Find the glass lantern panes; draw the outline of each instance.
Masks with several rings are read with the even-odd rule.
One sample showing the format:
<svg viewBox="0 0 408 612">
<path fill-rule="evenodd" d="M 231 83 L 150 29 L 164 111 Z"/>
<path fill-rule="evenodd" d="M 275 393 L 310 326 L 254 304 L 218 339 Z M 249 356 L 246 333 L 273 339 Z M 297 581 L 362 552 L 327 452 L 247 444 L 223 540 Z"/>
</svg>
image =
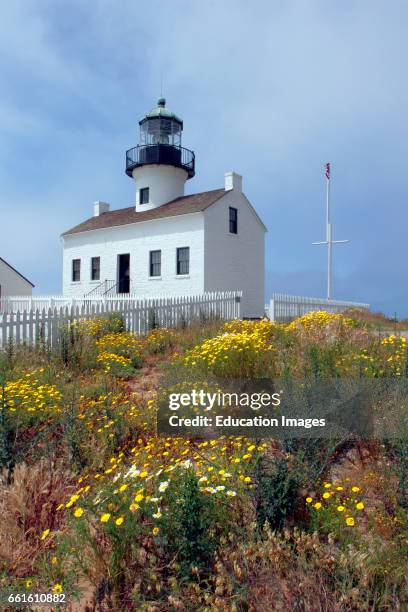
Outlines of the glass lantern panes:
<svg viewBox="0 0 408 612">
<path fill-rule="evenodd" d="M 175 146 L 181 146 L 181 136 L 182 126 L 177 120 L 166 118 L 158 117 L 156 118 L 149 118 L 142 122 L 140 129 L 140 145 L 146 145 L 161 144 Z"/>
</svg>

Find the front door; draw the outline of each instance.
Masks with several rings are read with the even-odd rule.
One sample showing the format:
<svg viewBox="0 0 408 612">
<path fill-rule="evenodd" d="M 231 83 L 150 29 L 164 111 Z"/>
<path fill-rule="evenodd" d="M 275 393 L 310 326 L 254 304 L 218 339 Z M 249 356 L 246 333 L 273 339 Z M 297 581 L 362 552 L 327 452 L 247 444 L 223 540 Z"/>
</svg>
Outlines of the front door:
<svg viewBox="0 0 408 612">
<path fill-rule="evenodd" d="M 128 294 L 130 291 L 130 254 L 123 254 L 118 256 L 118 293 L 123 294 Z"/>
</svg>

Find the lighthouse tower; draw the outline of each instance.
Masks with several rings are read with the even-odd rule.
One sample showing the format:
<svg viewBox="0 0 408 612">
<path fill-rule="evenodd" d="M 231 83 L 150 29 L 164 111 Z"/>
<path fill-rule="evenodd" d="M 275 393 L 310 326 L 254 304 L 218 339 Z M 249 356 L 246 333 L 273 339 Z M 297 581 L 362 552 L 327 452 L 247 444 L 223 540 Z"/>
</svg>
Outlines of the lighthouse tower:
<svg viewBox="0 0 408 612">
<path fill-rule="evenodd" d="M 181 135 L 183 128 L 183 121 L 166 107 L 166 100 L 162 97 L 157 101 L 157 106 L 140 121 L 140 144 L 126 152 L 126 174 L 136 181 L 136 213 L 159 207 L 183 195 L 186 180 L 193 177 L 195 173 L 195 156 L 193 151 L 181 147 Z"/>
</svg>

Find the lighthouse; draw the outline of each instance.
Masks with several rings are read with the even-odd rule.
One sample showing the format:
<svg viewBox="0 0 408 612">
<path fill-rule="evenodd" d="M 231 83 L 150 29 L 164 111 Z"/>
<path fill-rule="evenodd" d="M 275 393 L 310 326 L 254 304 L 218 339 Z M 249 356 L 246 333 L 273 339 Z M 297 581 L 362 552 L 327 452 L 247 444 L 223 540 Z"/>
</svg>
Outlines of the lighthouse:
<svg viewBox="0 0 408 612">
<path fill-rule="evenodd" d="M 126 152 L 126 174 L 135 180 L 136 186 L 136 212 L 141 212 L 153 209 L 178 198 L 184 196 L 184 189 L 186 181 L 195 175 L 195 156 L 193 151 L 182 147 L 182 141 L 183 121 L 166 107 L 166 98 L 160 97 L 155 108 L 139 121 L 140 131 L 140 143 Z"/>
<path fill-rule="evenodd" d="M 108 202 L 98 199 L 92 206 L 92 216 L 63 233 L 64 254 L 63 273 L 63 293 L 69 297 L 132 296 L 136 299 L 186 295 L 197 296 L 215 292 L 242 291 L 241 314 L 245 317 L 261 317 L 264 313 L 264 240 L 267 229 L 242 190 L 242 176 L 232 171 L 224 172 L 224 183 L 210 190 L 185 195 L 185 183 L 195 175 L 195 156 L 193 151 L 182 146 L 183 121 L 166 106 L 166 100 L 161 97 L 154 108 L 139 121 L 140 133 L 139 144 L 126 151 L 125 172 L 135 182 L 136 196 L 130 207 L 112 209 Z"/>
</svg>

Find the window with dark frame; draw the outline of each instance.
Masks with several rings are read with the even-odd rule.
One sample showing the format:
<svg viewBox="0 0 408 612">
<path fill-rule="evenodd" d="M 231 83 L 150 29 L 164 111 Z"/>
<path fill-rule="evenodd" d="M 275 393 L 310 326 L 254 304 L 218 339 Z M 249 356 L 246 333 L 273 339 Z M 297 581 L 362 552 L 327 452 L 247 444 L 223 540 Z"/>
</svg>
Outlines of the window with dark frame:
<svg viewBox="0 0 408 612">
<path fill-rule="evenodd" d="M 81 260 L 79 259 L 76 259 L 72 260 L 72 282 L 76 282 L 80 281 L 80 276 Z"/>
<path fill-rule="evenodd" d="M 91 260 L 91 279 L 92 281 L 96 281 L 100 280 L 100 257 L 92 257 Z"/>
<path fill-rule="evenodd" d="M 181 248 L 177 248 L 177 275 L 182 275 L 189 274 L 189 254 L 190 250 L 189 247 L 183 247 Z"/>
<path fill-rule="evenodd" d="M 150 251 L 149 273 L 151 277 L 160 277 L 161 275 L 161 250 L 153 250 L 155 251 Z"/>
<path fill-rule="evenodd" d="M 239 233 L 238 232 L 238 226 L 237 219 L 238 213 L 237 209 L 233 207 L 229 207 L 229 232 L 235 234 Z"/>
<path fill-rule="evenodd" d="M 147 187 L 143 188 L 142 187 L 139 191 L 139 203 L 141 204 L 145 204 L 149 203 L 149 188 Z"/>
</svg>

